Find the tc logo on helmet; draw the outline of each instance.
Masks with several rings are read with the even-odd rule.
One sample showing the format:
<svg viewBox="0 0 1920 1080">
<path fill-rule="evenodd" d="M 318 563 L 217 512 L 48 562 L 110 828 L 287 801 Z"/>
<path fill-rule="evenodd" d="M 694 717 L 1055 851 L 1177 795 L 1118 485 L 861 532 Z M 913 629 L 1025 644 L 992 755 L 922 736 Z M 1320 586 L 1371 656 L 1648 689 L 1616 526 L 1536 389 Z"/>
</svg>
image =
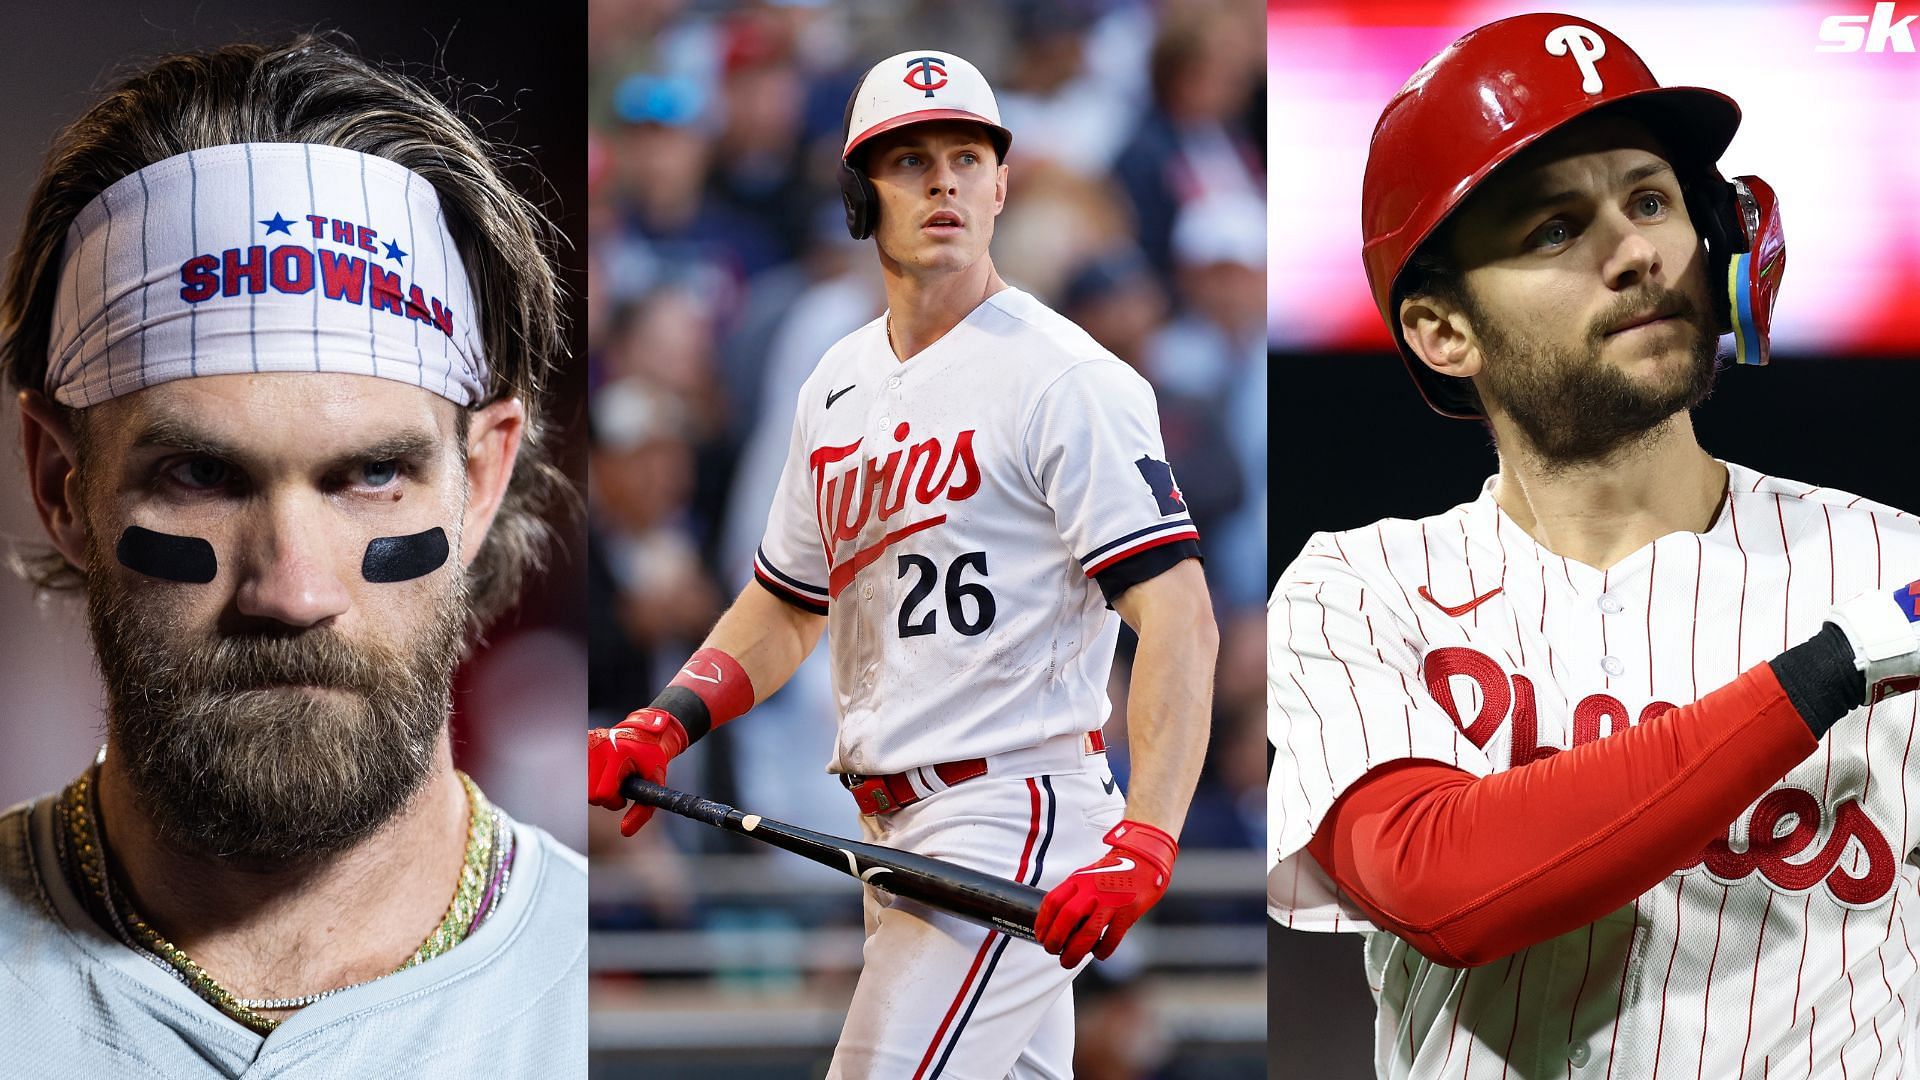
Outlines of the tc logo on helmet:
<svg viewBox="0 0 1920 1080">
<path fill-rule="evenodd" d="M 1589 94 L 1599 94 L 1603 88 L 1603 83 L 1594 61 L 1605 56 L 1605 42 L 1588 27 L 1577 25 L 1565 25 L 1554 29 L 1547 34 L 1544 43 L 1549 54 L 1555 56 L 1571 55 L 1583 74 L 1582 90 Z"/>
<path fill-rule="evenodd" d="M 932 56 L 923 56 L 907 60 L 908 72 L 902 81 L 911 88 L 924 91 L 927 98 L 934 97 L 934 91 L 947 85 L 948 79 L 943 58 Z"/>
</svg>

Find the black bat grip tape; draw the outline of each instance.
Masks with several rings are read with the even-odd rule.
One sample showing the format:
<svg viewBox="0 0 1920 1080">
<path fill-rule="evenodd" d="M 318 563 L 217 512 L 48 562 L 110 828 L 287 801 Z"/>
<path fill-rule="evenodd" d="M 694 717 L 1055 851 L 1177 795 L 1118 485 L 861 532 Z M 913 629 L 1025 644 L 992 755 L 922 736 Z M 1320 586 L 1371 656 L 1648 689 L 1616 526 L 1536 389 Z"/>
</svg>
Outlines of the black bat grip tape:
<svg viewBox="0 0 1920 1080">
<path fill-rule="evenodd" d="M 621 794 L 630 800 L 664 809 L 675 814 L 723 827 L 728 824 L 730 816 L 740 813 L 732 807 L 689 793 L 678 791 L 646 780 L 638 776 L 629 776 L 622 782 Z"/>
</svg>

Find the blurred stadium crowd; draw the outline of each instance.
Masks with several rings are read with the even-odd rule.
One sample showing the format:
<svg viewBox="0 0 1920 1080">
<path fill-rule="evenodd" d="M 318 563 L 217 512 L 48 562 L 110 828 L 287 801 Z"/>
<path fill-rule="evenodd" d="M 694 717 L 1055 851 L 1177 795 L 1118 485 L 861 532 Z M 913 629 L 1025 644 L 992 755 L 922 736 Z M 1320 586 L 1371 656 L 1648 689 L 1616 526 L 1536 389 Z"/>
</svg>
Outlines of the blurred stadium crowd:
<svg viewBox="0 0 1920 1080">
<path fill-rule="evenodd" d="M 885 301 L 871 244 L 848 239 L 835 180 L 845 101 L 860 73 L 878 57 L 928 44 L 972 59 L 994 84 L 1012 141 L 1010 195 L 992 247 L 1001 276 L 1063 312 L 1155 385 L 1169 457 L 1200 531 L 1222 634 L 1212 751 L 1183 839 L 1183 867 L 1193 851 L 1246 852 L 1245 900 L 1226 889 L 1188 900 L 1188 919 L 1262 926 L 1258 893 L 1265 812 L 1264 641 L 1266 475 L 1264 14 L 1252 0 L 1116 0 L 705 4 L 672 0 L 591 0 L 589 216 L 591 711 L 601 725 L 649 702 L 746 581 L 786 448 L 798 387 L 830 343 L 881 314 Z M 859 928 L 857 894 L 840 878 L 807 899 L 812 866 L 661 815 L 636 841 L 619 841 L 612 814 L 594 815 L 595 928 L 605 931 L 712 929 L 716 920 L 787 920 L 800 927 Z M 824 772 L 835 725 L 824 642 L 785 691 L 676 761 L 670 783 L 773 817 L 844 835 L 857 833 L 851 800 Z M 710 902 L 711 873 L 728 856 L 769 860 L 766 872 L 796 883 L 794 894 L 731 910 Z M 671 974 L 657 949 L 639 976 L 595 943 L 596 992 Z M 1125 640 L 1107 732 L 1116 773 L 1125 781 Z M 1150 1075 L 1086 1060 L 1085 1076 Z"/>
</svg>

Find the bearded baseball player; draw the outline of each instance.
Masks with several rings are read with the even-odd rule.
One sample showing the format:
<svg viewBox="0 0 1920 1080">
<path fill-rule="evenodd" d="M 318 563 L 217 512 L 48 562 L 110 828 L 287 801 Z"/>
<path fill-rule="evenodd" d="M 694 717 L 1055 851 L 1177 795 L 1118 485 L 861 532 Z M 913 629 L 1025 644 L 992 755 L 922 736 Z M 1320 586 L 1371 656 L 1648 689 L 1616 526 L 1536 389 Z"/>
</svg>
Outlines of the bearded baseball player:
<svg viewBox="0 0 1920 1080">
<path fill-rule="evenodd" d="M 789 455 L 755 567 L 755 578 L 654 705 L 589 738 L 591 800 L 619 810 L 618 781 L 633 772 L 660 782 L 673 755 L 776 691 L 827 631 L 841 722 L 830 767 L 858 804 L 865 839 L 1049 889 L 1036 926 L 1040 948 L 869 888 L 864 968 L 828 1075 L 835 1078 L 1070 1077 L 1072 1057 L 1071 979 L 1090 955 L 1105 959 L 1169 884 L 1183 818 L 1204 756 L 1217 637 L 1193 526 L 1165 457 L 1150 386 L 1085 333 L 998 276 L 987 248 L 1007 193 L 1009 141 L 988 84 L 971 63 L 932 48 L 893 55 L 870 68 L 848 103 L 842 179 L 851 234 L 874 239 L 885 280 L 889 311 L 832 347 L 799 393 Z M 1122 618 L 1139 633 L 1130 694 L 1131 791 L 1119 794 L 1103 755 L 1106 685 Z M 636 804 L 621 825 L 631 835 L 652 811 Z"/>
<path fill-rule="evenodd" d="M 541 214 L 502 178 L 489 145 L 425 89 L 315 37 L 276 48 L 237 46 L 161 60 L 114 90 L 59 136 L 34 189 L 0 304 L 6 377 L 18 391 L 28 485 L 53 549 L 34 568 L 40 585 L 82 589 L 107 696 L 106 747 L 66 789 L 0 814 L 0 1070 L 10 1075 L 224 1077 L 585 1075 L 585 862 L 539 829 L 514 822 L 451 764 L 449 679 L 472 634 L 513 601 L 545 534 L 536 512 L 555 484 L 537 449 L 542 385 L 561 354 L 559 291 Z"/>
<path fill-rule="evenodd" d="M 1380 1077 L 1894 1077 L 1920 1074 L 1913 1042 L 1920 991 L 1908 906 L 1916 902 L 1915 695 L 1920 530 L 1909 516 L 1843 492 L 1773 477 L 1711 457 L 1696 443 L 1689 411 L 1708 394 L 1723 332 L 1741 361 L 1761 361 L 1785 252 L 1772 190 L 1755 177 L 1722 178 L 1716 164 L 1740 121 L 1735 103 L 1712 90 L 1662 87 L 1620 38 L 1578 17 L 1538 13 L 1495 22 L 1461 38 L 1420 69 L 1388 104 L 1372 137 L 1363 190 L 1364 262 L 1376 301 L 1428 403 L 1444 415 L 1484 421 L 1497 443 L 1498 469 L 1475 500 L 1435 516 L 1316 535 L 1282 575 L 1270 608 L 1271 827 L 1278 861 L 1269 874 L 1270 914 L 1295 929 L 1360 932 L 1379 1012 L 1374 1060 Z"/>
</svg>

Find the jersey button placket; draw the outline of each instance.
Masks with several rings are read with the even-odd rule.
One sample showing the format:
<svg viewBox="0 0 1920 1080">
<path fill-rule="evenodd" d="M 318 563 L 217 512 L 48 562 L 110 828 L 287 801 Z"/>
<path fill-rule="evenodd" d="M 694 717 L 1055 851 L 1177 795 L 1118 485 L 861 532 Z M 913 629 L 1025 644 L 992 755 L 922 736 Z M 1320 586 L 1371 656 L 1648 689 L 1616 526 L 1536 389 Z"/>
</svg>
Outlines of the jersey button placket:
<svg viewBox="0 0 1920 1080">
<path fill-rule="evenodd" d="M 886 389 L 897 393 L 875 395 L 869 415 L 874 417 L 870 445 L 877 448 L 889 445 L 894 433 L 893 413 L 901 378 L 898 374 L 887 377 Z M 875 635 L 872 653 L 866 657 L 867 663 L 862 682 L 869 690 L 875 685 L 877 671 L 886 648 L 888 622 L 885 615 L 869 615 L 866 622 L 881 629 Z M 860 595 L 863 602 L 872 603 L 878 594 L 883 605 L 892 605 L 897 598 L 890 574 L 880 574 L 884 584 L 877 590 L 871 578 L 862 585 Z M 878 572 L 878 567 L 868 567 L 868 573 Z M 876 462 L 884 456 L 876 449 Z"/>
<path fill-rule="evenodd" d="M 869 445 L 875 448 L 874 455 L 876 462 L 882 459 L 883 452 L 876 448 L 885 447 L 893 429 L 889 403 L 877 394 L 870 409 L 869 415 L 874 416 L 874 423 L 870 426 Z M 875 647 L 864 681 L 867 686 L 873 685 L 873 673 L 884 647 L 881 643 L 887 639 L 884 630 L 875 636 Z M 859 595 L 863 601 L 872 602 L 876 595 L 876 588 L 870 576 L 860 587 Z M 891 590 L 883 588 L 884 599 L 891 597 Z M 896 377 L 889 380 L 889 385 L 898 381 Z M 876 568 L 870 567 L 870 572 Z"/>
<path fill-rule="evenodd" d="M 884 633 L 859 602 L 870 600 L 873 592 L 871 574 L 873 567 L 867 567 L 854 576 L 838 599 L 850 616 L 848 620 L 853 628 L 850 645 L 846 650 L 851 685 L 850 698 L 854 701 L 863 701 L 873 685 L 873 674 L 884 646 Z M 885 417 L 877 415 L 885 408 L 878 395 L 862 395 L 868 398 L 860 428 L 861 457 L 866 457 L 879 443 L 879 433 L 886 431 Z M 843 559 L 862 545 L 863 537 L 858 536 L 845 542 Z M 847 721 L 843 718 L 842 728 L 844 736 Z"/>
</svg>

